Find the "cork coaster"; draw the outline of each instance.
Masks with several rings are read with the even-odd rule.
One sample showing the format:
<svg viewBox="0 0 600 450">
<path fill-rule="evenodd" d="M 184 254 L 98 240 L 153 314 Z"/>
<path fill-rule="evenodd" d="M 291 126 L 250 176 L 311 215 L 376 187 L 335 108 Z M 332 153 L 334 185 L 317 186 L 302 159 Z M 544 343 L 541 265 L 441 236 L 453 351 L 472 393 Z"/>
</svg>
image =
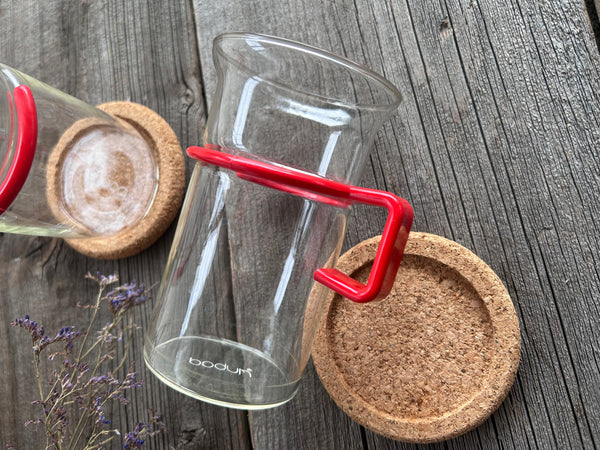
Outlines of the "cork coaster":
<svg viewBox="0 0 600 450">
<path fill-rule="evenodd" d="M 64 133 L 50 155 L 47 165 L 47 197 L 54 214 L 73 223 L 83 223 L 100 237 L 65 239 L 68 244 L 82 254 L 99 259 L 117 259 L 132 256 L 149 247 L 164 233 L 175 217 L 181 204 L 185 185 L 185 168 L 183 152 L 173 131 L 163 118 L 147 107 L 132 102 L 109 102 L 97 107 L 117 119 L 123 128 L 118 132 L 103 121 L 93 118 L 80 119 Z"/>
<path fill-rule="evenodd" d="M 409 238 L 401 266 L 391 293 L 385 300 L 360 305 L 331 293 L 313 347 L 313 358 L 320 379 L 335 402 L 355 421 L 377 433 L 396 440 L 417 443 L 428 443 L 453 438 L 478 426 L 492 414 L 506 396 L 515 378 L 520 356 L 520 337 L 518 320 L 511 299 L 499 278 L 486 264 L 470 251 L 454 242 L 438 236 L 413 232 Z M 380 237 L 375 237 L 359 244 L 341 257 L 336 267 L 362 282 L 367 280 Z"/>
</svg>

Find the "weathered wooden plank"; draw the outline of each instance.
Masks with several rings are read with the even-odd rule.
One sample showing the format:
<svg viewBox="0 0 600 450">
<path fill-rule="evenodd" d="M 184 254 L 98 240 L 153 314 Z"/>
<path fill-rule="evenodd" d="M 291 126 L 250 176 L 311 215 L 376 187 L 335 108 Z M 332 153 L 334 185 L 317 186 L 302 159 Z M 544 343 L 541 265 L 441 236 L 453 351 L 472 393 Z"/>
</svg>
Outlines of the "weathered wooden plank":
<svg viewBox="0 0 600 450">
<path fill-rule="evenodd" d="M 183 146 L 199 143 L 205 119 L 205 111 L 193 16 L 187 2 L 150 2 L 134 1 L 98 2 L 76 1 L 46 2 L 7 2 L 0 4 L 0 27 L 3 36 L 0 48 L 0 60 L 5 63 L 92 104 L 115 100 L 130 100 L 147 105 L 162 115 L 173 128 Z M 81 312 L 75 308 L 76 301 L 90 301 L 94 291 L 93 286 L 82 279 L 86 271 L 118 272 L 123 281 L 136 280 L 151 284 L 159 281 L 167 258 L 174 227 L 170 231 L 150 249 L 135 257 L 113 262 L 94 261 L 77 254 L 60 240 L 10 235 L 0 235 L 0 335 L 0 369 L 8 378 L 0 388 L 0 406 L 7 412 L 0 420 L 0 444 L 10 443 L 19 448 L 39 448 L 37 437 L 29 430 L 24 430 L 22 424 L 35 411 L 28 403 L 34 398 L 33 381 L 25 333 L 8 328 L 8 321 L 28 313 L 52 329 L 68 324 L 81 324 Z M 152 448 L 166 448 L 180 444 L 185 448 L 245 448 L 249 437 L 246 414 L 213 407 L 189 399 L 158 382 L 144 367 L 142 355 L 142 333 L 137 333 L 132 351 L 145 383 L 134 400 L 133 410 L 142 416 L 149 405 L 164 413 L 169 434 L 150 443 Z M 124 430 L 134 428 L 135 416 L 120 416 L 114 424 Z M 150 304 L 146 310 L 136 312 L 135 321 L 144 328 L 149 321 Z"/>
<path fill-rule="evenodd" d="M 275 409 L 251 413 L 250 418 L 253 447 L 260 449 L 283 449 L 287 448 L 322 449 L 357 449 L 363 447 L 362 434 L 361 429 L 330 400 L 326 391 L 320 382 L 311 361 L 308 365 L 304 378 L 301 383 L 296 397 L 286 404 Z"/>
<path fill-rule="evenodd" d="M 598 278 L 594 262 L 597 258 L 595 215 L 597 196 L 598 161 L 592 152 L 598 142 L 597 117 L 598 55 L 589 31 L 584 11 L 575 3 L 560 5 L 548 4 L 539 7 L 526 4 L 515 6 L 513 15 L 504 8 L 470 10 L 464 7 L 450 15 L 458 41 L 477 51 L 463 61 L 471 92 L 482 92 L 475 105 L 493 175 L 498 182 L 499 204 L 503 204 L 509 223 L 500 228 L 504 267 L 496 268 L 513 287 L 526 335 L 520 381 L 525 391 L 525 403 L 534 441 L 540 446 L 549 445 L 563 447 L 593 446 L 598 439 L 597 400 L 598 365 L 593 353 L 580 344 L 582 339 L 598 340 L 597 319 L 577 310 L 583 305 L 597 311 L 597 295 L 588 291 L 585 285 L 598 286 Z M 461 30 L 476 27 L 482 39 L 477 43 Z M 483 70 L 477 65 L 485 61 L 499 70 L 493 78 L 491 69 Z M 584 284 L 576 287 L 564 282 L 570 278 L 577 279 Z M 526 63 L 519 71 L 511 70 L 515 60 Z M 574 255 L 587 255 L 587 263 L 578 262 Z M 527 425 L 527 421 L 519 419 L 520 426 Z"/>
<path fill-rule="evenodd" d="M 255 31 L 295 39 L 344 54 L 386 75 L 406 96 L 396 118 L 380 133 L 363 185 L 389 189 L 408 197 L 416 211 L 415 229 L 446 235 L 474 250 L 496 270 L 508 286 L 519 313 L 523 332 L 523 360 L 515 387 L 499 411 L 479 429 L 451 442 L 456 448 L 546 448 L 593 447 L 599 443 L 599 362 L 592 343 L 598 342 L 598 262 L 597 225 L 599 162 L 595 149 L 600 138 L 597 124 L 600 59 L 581 2 L 510 2 L 500 4 L 486 1 L 404 2 L 282 2 L 244 7 L 241 2 L 210 3 L 198 0 L 195 9 L 204 79 L 209 101 L 216 82 L 210 54 L 210 42 L 217 33 L 232 30 Z M 303 430 L 276 430 L 277 424 L 293 420 L 294 411 L 281 409 L 277 421 L 268 413 L 252 414 L 253 439 L 257 446 L 269 441 L 273 433 L 285 434 L 288 441 L 300 442 L 307 437 Z M 355 215 L 349 226 L 347 246 L 380 232 L 381 219 Z M 402 446 L 367 433 L 366 445 L 373 448 Z M 330 436 L 322 423 L 309 416 L 305 418 L 314 434 Z M 300 410 L 304 401 L 301 396 L 291 404 Z"/>
<path fill-rule="evenodd" d="M 4 2 L 0 3 L 1 60 L 90 103 L 129 98 L 152 107 L 168 120 L 184 145 L 199 143 L 205 117 L 203 82 L 210 100 L 215 82 L 209 43 L 218 32 L 238 30 L 257 31 L 292 38 L 344 54 L 386 75 L 406 96 L 395 119 L 379 134 L 362 185 L 391 190 L 408 198 L 416 209 L 415 229 L 446 235 L 474 250 L 497 271 L 511 292 L 521 320 L 523 335 L 523 361 L 515 386 L 499 411 L 479 429 L 436 448 L 593 448 L 600 443 L 599 336 L 598 220 L 600 164 L 595 148 L 600 141 L 598 125 L 599 58 L 581 2 L 404 1 L 318 3 L 293 1 L 264 4 L 241 2 L 119 2 Z M 173 230 L 152 248 L 136 257 L 116 262 L 97 262 L 80 256 L 58 240 L 0 235 L 0 323 L 6 324 L 15 317 L 30 312 L 50 327 L 78 321 L 78 312 L 70 306 L 93 295 L 93 287 L 81 279 L 86 270 L 119 271 L 123 280 L 136 279 L 150 283 L 161 278 Z M 379 437 L 355 425 L 328 399 L 311 366 L 296 399 L 280 409 L 251 414 L 252 442 L 258 448 L 414 448 Z M 188 448 L 243 447 L 250 446 L 245 414 L 205 405 L 174 393 L 145 373 L 144 397 L 135 401 L 138 411 L 150 403 L 165 412 L 171 435 L 153 444 L 163 449 L 189 437 Z M 0 437 L 20 448 L 37 448 L 33 437 L 19 426 L 30 416 L 32 374 L 20 356 L 28 341 L 23 334 L 0 325 L 0 370 L 8 375 L 0 388 L 0 405 L 11 413 L 0 418 Z M 350 221 L 345 248 L 381 231 L 383 214 L 357 209 Z M 133 351 L 141 365 L 141 339 L 138 335 Z M 139 313 L 135 321 L 145 326 L 148 315 Z M 119 426 L 130 425 L 133 418 L 124 417 Z"/>
<path fill-rule="evenodd" d="M 359 448 L 363 445 L 359 427 L 348 419 L 328 398 L 313 369 L 310 364 L 296 398 L 284 406 L 271 410 L 249 413 L 252 426 L 252 444 L 258 448 L 288 448 L 292 446 L 299 448 Z M 253 4 L 243 7 L 241 3 L 215 3 L 199 1 L 194 3 L 206 95 L 210 103 L 216 84 L 216 78 L 211 52 L 212 40 L 218 33 L 228 31 L 252 31 L 292 38 L 324 47 L 329 47 L 331 36 L 327 33 L 323 33 L 323 26 L 328 26 L 327 21 L 321 15 L 322 8 L 315 9 L 313 4 L 307 3 Z M 347 10 L 347 6 L 331 3 L 326 6 L 327 14 L 341 13 L 352 23 L 353 9 Z M 287 18 L 302 17 L 302 21 L 291 26 L 289 21 L 281 16 L 283 13 Z M 212 21 L 212 17 L 222 17 L 222 22 L 217 24 Z M 334 40 L 338 46 L 337 50 L 341 53 L 342 49 L 339 40 Z M 240 8 L 244 9 L 244 14 L 239 14 Z"/>
</svg>

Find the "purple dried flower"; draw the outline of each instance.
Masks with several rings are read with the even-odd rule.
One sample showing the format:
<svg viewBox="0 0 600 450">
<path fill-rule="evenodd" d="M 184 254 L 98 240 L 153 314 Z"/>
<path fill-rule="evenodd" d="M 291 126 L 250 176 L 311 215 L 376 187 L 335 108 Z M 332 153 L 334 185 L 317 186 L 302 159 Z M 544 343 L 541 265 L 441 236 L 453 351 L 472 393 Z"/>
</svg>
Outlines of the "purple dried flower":
<svg viewBox="0 0 600 450">
<path fill-rule="evenodd" d="M 122 285 L 111 291 L 106 296 L 110 311 L 115 315 L 123 313 L 132 307 L 142 304 L 147 301 L 149 297 L 146 295 L 147 291 L 144 285 L 139 285 L 134 282 L 132 283 Z"/>
<path fill-rule="evenodd" d="M 102 375 L 100 376 L 96 376 L 89 379 L 88 384 L 88 385 L 95 384 L 104 384 L 108 382 L 108 376 L 106 375 Z"/>
<path fill-rule="evenodd" d="M 38 324 L 36 321 L 32 321 L 28 315 L 26 315 L 22 318 L 16 319 L 10 323 L 11 326 L 23 328 L 29 332 L 32 338 L 32 344 L 34 351 L 36 355 L 40 353 L 50 342 L 50 338 L 45 335 L 45 331 L 43 326 Z"/>
<path fill-rule="evenodd" d="M 96 271 L 96 275 L 92 275 L 89 271 L 84 278 L 90 279 L 95 281 L 102 287 L 108 286 L 108 285 L 116 283 L 119 279 L 117 274 L 113 274 L 108 276 L 103 275 Z"/>
<path fill-rule="evenodd" d="M 39 419 L 34 419 L 26 421 L 24 424 L 26 426 L 32 425 L 43 424 L 44 423 L 43 419 L 37 418 Z"/>
<path fill-rule="evenodd" d="M 55 408 L 54 407 L 53 413 L 55 417 L 56 422 L 59 423 L 59 429 L 63 429 L 68 425 L 68 421 L 67 412 L 65 408 L 66 407 L 60 406 Z"/>
<path fill-rule="evenodd" d="M 152 417 L 149 422 L 139 422 L 135 427 L 134 431 L 130 432 L 125 435 L 125 444 L 122 449 L 127 449 L 140 448 L 146 439 L 160 433 L 166 432 L 166 428 L 161 414 L 151 409 Z"/>
<path fill-rule="evenodd" d="M 145 441 L 146 440 L 139 436 L 148 428 L 148 424 L 143 422 L 139 422 L 135 427 L 134 431 L 130 432 L 125 435 L 125 444 L 122 449 L 140 448 Z"/>
<path fill-rule="evenodd" d="M 104 412 L 102 408 L 102 398 L 100 397 L 96 397 L 94 401 L 93 414 L 95 415 L 96 419 L 96 425 L 102 426 L 103 425 L 107 425 L 111 423 L 111 421 L 105 417 Z"/>
<path fill-rule="evenodd" d="M 65 351 L 67 354 L 72 352 L 73 348 L 73 341 L 80 337 L 84 335 L 84 333 L 80 331 L 76 330 L 72 327 L 63 327 L 55 337 L 50 340 L 47 345 L 56 342 L 65 342 Z"/>
<path fill-rule="evenodd" d="M 49 338 L 45 333 L 44 327 L 35 321 L 31 320 L 29 316 L 25 314 L 24 318 L 16 319 L 10 323 L 11 326 L 24 328 L 28 331 L 32 337 L 32 342 L 34 353 L 37 355 L 45 348 L 49 345 L 55 342 L 65 342 L 65 350 L 68 354 L 72 351 L 73 345 L 73 341 L 83 335 L 83 333 L 74 329 L 73 327 L 63 327 L 55 337 Z"/>
</svg>

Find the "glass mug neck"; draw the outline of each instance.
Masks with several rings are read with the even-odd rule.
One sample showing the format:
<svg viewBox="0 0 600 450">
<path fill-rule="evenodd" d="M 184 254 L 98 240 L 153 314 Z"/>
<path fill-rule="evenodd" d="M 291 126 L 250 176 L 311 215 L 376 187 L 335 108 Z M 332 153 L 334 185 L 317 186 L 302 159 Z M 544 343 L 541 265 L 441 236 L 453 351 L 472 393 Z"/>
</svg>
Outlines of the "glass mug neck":
<svg viewBox="0 0 600 450">
<path fill-rule="evenodd" d="M 397 89 L 386 80 L 368 69 L 346 59 L 315 48 L 291 41 L 262 35 L 238 33 L 219 36 L 214 42 L 213 53 L 218 76 L 218 83 L 204 137 L 204 144 L 215 144 L 247 157 L 261 157 L 347 183 L 356 184 L 360 179 L 368 151 L 380 126 L 396 110 L 401 98 Z"/>
</svg>

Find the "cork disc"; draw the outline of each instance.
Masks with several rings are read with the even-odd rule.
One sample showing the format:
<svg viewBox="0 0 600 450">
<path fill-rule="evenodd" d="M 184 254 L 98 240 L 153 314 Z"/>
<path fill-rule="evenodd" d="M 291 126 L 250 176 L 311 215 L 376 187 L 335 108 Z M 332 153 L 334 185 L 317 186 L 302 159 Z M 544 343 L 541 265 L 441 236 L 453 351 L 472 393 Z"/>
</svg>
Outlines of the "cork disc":
<svg viewBox="0 0 600 450">
<path fill-rule="evenodd" d="M 159 115 L 147 107 L 132 102 L 109 102 L 97 107 L 117 119 L 125 132 L 116 132 L 99 119 L 87 118 L 77 121 L 61 138 L 50 155 L 47 166 L 47 192 L 48 202 L 56 216 L 68 216 L 69 222 L 82 223 L 101 237 L 66 239 L 67 243 L 81 254 L 100 259 L 118 259 L 135 255 L 150 246 L 164 233 L 175 217 L 181 204 L 185 185 L 185 166 L 182 150 L 172 129 Z"/>
<path fill-rule="evenodd" d="M 382 301 L 365 304 L 356 304 L 336 294 L 329 297 L 313 348 L 313 358 L 320 379 L 335 402 L 355 421 L 381 435 L 404 442 L 427 443 L 453 438 L 478 426 L 493 413 L 506 396 L 515 378 L 520 356 L 520 337 L 518 320 L 511 299 L 499 278 L 481 259 L 457 243 L 435 235 L 412 232 L 409 237 L 402 263 L 390 295 Z M 380 238 L 376 237 L 359 244 L 340 257 L 337 268 L 363 282 L 367 280 Z"/>
</svg>

